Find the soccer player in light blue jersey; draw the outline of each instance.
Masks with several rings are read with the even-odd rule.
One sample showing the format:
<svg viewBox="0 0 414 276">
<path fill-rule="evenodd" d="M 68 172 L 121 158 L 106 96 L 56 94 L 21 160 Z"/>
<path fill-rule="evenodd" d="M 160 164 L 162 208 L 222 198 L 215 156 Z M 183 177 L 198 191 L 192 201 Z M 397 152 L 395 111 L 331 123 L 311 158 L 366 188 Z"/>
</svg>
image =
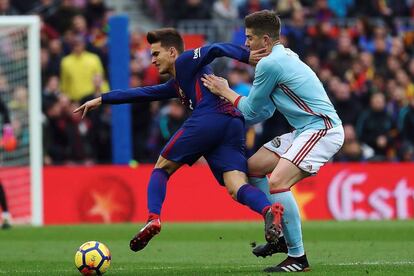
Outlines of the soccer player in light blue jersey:
<svg viewBox="0 0 414 276">
<path fill-rule="evenodd" d="M 292 51 L 281 44 L 279 39 L 281 22 L 278 16 L 272 11 L 264 10 L 247 15 L 245 19 L 246 31 L 246 40 L 245 45 L 252 50 L 259 49 L 263 47 L 267 48 L 268 55 L 260 60 L 256 67 L 254 80 L 252 89 L 247 97 L 241 96 L 230 89 L 225 79 L 212 75 L 205 75 L 202 80 L 205 86 L 212 92 L 227 99 L 243 113 L 247 124 L 254 124 L 270 118 L 277 108 L 284 116 L 295 130 L 276 138 L 262 146 L 249 160 L 250 183 L 254 184 L 266 193 L 272 203 L 278 202 L 284 206 L 282 225 L 284 237 L 280 237 L 277 244 L 270 243 L 253 248 L 254 255 L 264 257 L 279 252 L 288 252 L 288 257 L 278 265 L 264 269 L 268 272 L 296 272 L 309 270 L 309 265 L 305 253 L 302 238 L 300 214 L 294 197 L 290 190 L 292 186 L 301 180 L 316 173 L 342 146 L 344 137 L 342 124 L 320 81 L 314 72 Z M 265 176 L 270 175 L 269 179 Z"/>
</svg>

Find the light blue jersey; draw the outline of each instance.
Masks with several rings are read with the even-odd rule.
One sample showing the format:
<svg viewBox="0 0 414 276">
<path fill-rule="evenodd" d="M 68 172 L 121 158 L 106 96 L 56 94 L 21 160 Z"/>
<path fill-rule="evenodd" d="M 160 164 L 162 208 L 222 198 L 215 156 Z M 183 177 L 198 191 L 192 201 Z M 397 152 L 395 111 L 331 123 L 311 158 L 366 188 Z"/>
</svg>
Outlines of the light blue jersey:
<svg viewBox="0 0 414 276">
<path fill-rule="evenodd" d="M 282 45 L 279 44 L 274 46 L 271 53 L 266 57 L 260 60 L 256 67 L 255 76 L 252 89 L 250 91 L 249 96 L 240 98 L 237 104 L 238 109 L 242 112 L 246 120 L 247 124 L 254 124 L 270 118 L 277 108 L 286 118 L 292 127 L 297 130 L 297 135 L 308 129 L 329 129 L 342 124 L 338 116 L 335 109 L 327 95 L 321 82 L 311 68 L 300 60 L 297 54 Z"/>
</svg>

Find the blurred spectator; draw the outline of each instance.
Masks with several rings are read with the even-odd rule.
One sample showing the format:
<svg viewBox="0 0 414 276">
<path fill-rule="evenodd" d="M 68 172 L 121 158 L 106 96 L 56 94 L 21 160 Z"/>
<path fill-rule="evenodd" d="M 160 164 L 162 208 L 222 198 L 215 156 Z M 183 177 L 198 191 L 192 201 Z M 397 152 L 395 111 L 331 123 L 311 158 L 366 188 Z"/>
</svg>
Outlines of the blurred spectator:
<svg viewBox="0 0 414 276">
<path fill-rule="evenodd" d="M 245 96 L 249 94 L 250 89 L 252 85 L 247 81 L 243 78 L 248 73 L 246 69 L 240 68 L 234 67 L 236 68 L 231 69 L 227 76 L 228 81 L 230 86 L 234 91 L 240 95 Z"/>
<path fill-rule="evenodd" d="M 405 96 L 409 99 L 410 99 L 414 97 L 414 84 L 412 80 L 411 81 L 408 75 L 403 69 L 399 69 L 395 74 L 396 79 L 398 84 L 403 87 L 405 94 Z"/>
<path fill-rule="evenodd" d="M 51 94 L 44 97 L 42 101 L 42 108 L 45 118 L 43 124 L 43 135 L 44 157 L 44 163 L 47 165 L 55 164 L 59 164 L 63 162 L 67 157 L 65 147 L 66 149 L 67 138 L 63 129 L 64 125 L 64 122 L 62 118 L 62 110 L 58 100 L 58 96 L 54 94 Z"/>
<path fill-rule="evenodd" d="M 283 19 L 289 17 L 291 17 L 294 11 L 296 10 L 300 10 L 302 9 L 302 5 L 300 1 L 298 0 L 280 0 L 278 1 L 277 1 L 275 9 L 278 13 L 281 18 Z"/>
<path fill-rule="evenodd" d="M 238 18 L 238 11 L 236 7 L 233 4 L 231 0 L 218 0 L 214 3 L 213 8 L 213 10 L 212 15 L 213 19 L 228 20 L 233 20 Z"/>
<path fill-rule="evenodd" d="M 373 27 L 371 26 L 370 19 L 367 17 L 358 17 L 356 21 L 355 27 L 356 37 L 356 41 L 358 45 L 359 48 L 363 51 L 367 51 L 371 53 L 374 52 L 374 46 L 373 35 L 374 37 Z"/>
<path fill-rule="evenodd" d="M 343 146 L 342 147 L 338 153 L 334 158 L 335 161 L 346 162 L 359 162 L 364 160 L 363 148 L 358 139 L 356 135 L 355 130 L 353 126 L 348 124 L 343 125 L 344 129 L 344 133 L 345 137 Z"/>
<path fill-rule="evenodd" d="M 230 24 L 235 21 L 238 17 L 238 10 L 233 4 L 231 0 L 216 0 L 213 6 L 212 13 L 212 17 L 217 27 L 218 35 L 218 41 L 230 41 L 233 35 L 230 31 L 229 33 L 227 29 L 222 27 Z"/>
<path fill-rule="evenodd" d="M 399 126 L 403 143 L 409 146 L 414 147 L 414 99 L 413 97 L 410 101 L 409 105 L 401 110 L 399 121 Z"/>
<path fill-rule="evenodd" d="M 48 49 L 50 54 L 49 56 L 48 71 L 49 71 L 51 75 L 60 75 L 60 65 L 63 58 L 63 53 L 62 44 L 60 39 L 53 39 L 49 41 Z"/>
<path fill-rule="evenodd" d="M 312 49 L 317 55 L 320 59 L 324 60 L 328 58 L 331 53 L 335 50 L 336 46 L 336 39 L 338 35 L 338 29 L 334 27 L 330 21 L 324 21 L 322 22 L 318 22 L 315 27 L 309 30 L 311 39 L 309 43 L 311 47 L 306 47 L 307 52 L 310 52 L 308 48 Z"/>
<path fill-rule="evenodd" d="M 82 130 L 83 126 L 80 126 L 81 130 L 81 134 L 84 134 L 85 138 L 90 146 L 89 152 L 88 153 L 91 160 L 95 163 L 107 163 L 111 162 L 111 107 L 106 105 L 102 105 L 93 112 L 88 112 L 87 117 L 89 120 L 86 125 L 87 131 Z M 91 95 L 85 97 L 79 102 L 82 104 L 90 100 L 99 96 L 106 91 L 101 90 L 104 85 L 104 81 L 102 75 L 98 74 L 93 77 L 93 91 L 91 91 Z"/>
<path fill-rule="evenodd" d="M 387 93 L 388 100 L 386 106 L 386 110 L 387 112 L 391 117 L 394 122 L 397 122 L 402 109 L 406 106 L 406 99 L 403 87 L 397 86 L 391 90 L 387 90 L 388 95 Z"/>
<path fill-rule="evenodd" d="M 175 16 L 176 20 L 180 20 L 191 19 L 193 20 L 198 19 L 210 19 L 211 17 L 211 5 L 207 2 L 209 1 L 195 0 L 186 0 L 184 1 L 177 1 L 177 2 L 174 8 L 177 12 Z"/>
<path fill-rule="evenodd" d="M 391 117 L 385 112 L 385 96 L 380 93 L 376 93 L 371 96 L 369 110 L 364 111 L 358 119 L 357 124 L 357 133 L 360 140 L 374 149 L 375 153 L 373 160 L 377 161 L 386 160 L 388 147 L 392 144 L 392 139 L 391 132 L 394 126 Z"/>
<path fill-rule="evenodd" d="M 19 13 L 10 5 L 10 1 L 8 0 L 0 0 L 0 15 L 16 15 Z"/>
<path fill-rule="evenodd" d="M 329 9 L 334 12 L 336 16 L 341 18 L 345 17 L 351 13 L 353 11 L 356 0 L 329 0 L 327 1 L 328 3 Z"/>
<path fill-rule="evenodd" d="M 307 48 L 308 44 L 307 39 L 307 27 L 305 24 L 305 15 L 303 9 L 293 10 L 292 21 L 292 25 L 282 26 L 281 33 L 287 38 L 288 42 L 288 47 L 292 49 L 295 52 L 301 57 L 303 57 Z"/>
<path fill-rule="evenodd" d="M 240 18 L 243 18 L 248 14 L 265 9 L 272 9 L 272 8 L 269 1 L 267 0 L 247 0 L 239 6 L 239 14 Z"/>
<path fill-rule="evenodd" d="M 162 147 L 174 134 L 181 126 L 186 119 L 187 115 L 184 105 L 183 106 L 179 100 L 174 99 L 170 101 L 167 105 L 160 109 L 158 115 L 153 118 L 150 134 L 148 145 L 153 154 L 156 155 L 161 151 Z"/>
<path fill-rule="evenodd" d="M 86 5 L 85 8 L 85 17 L 87 21 L 89 29 L 90 28 L 94 26 L 98 26 L 102 27 L 105 22 L 104 23 L 105 15 L 105 14 L 107 10 L 106 6 L 103 0 L 88 0 Z"/>
<path fill-rule="evenodd" d="M 336 52 L 332 52 L 329 58 L 329 63 L 332 67 L 334 74 L 340 77 L 343 77 L 345 73 L 351 66 L 353 61 L 357 56 L 358 53 L 356 47 L 352 44 L 352 40 L 347 32 L 342 31 L 338 39 L 338 44 Z"/>
<path fill-rule="evenodd" d="M 148 145 L 149 141 L 150 130 L 152 122 L 152 118 L 155 117 L 159 110 L 159 102 L 145 102 L 141 103 L 135 103 L 131 105 L 132 121 L 133 150 L 134 159 L 141 163 L 142 162 L 155 162 L 158 156 L 159 152 L 153 152 Z M 139 87 L 143 86 L 143 82 L 142 78 L 140 74 L 132 74 L 130 78 L 130 87 Z"/>
<path fill-rule="evenodd" d="M 47 81 L 44 89 L 42 93 L 42 97 L 47 97 L 51 95 L 53 95 L 57 97 L 60 95 L 59 86 L 59 77 L 55 75 L 54 76 L 50 76 Z"/>
<path fill-rule="evenodd" d="M 334 91 L 333 90 L 334 97 L 333 101 L 337 112 L 344 125 L 346 124 L 355 125 L 358 118 L 362 109 L 361 105 L 358 98 L 352 93 L 351 94 L 351 89 L 349 84 L 344 82 L 340 82 L 336 87 Z M 349 111 L 352 110 L 352 112 Z"/>
<path fill-rule="evenodd" d="M 314 6 L 313 12 L 312 12 L 314 17 L 319 21 L 323 21 L 332 19 L 334 15 L 333 11 L 329 8 L 327 0 L 316 0 Z"/>
<path fill-rule="evenodd" d="M 94 89 L 93 78 L 97 75 L 104 76 L 103 68 L 98 56 L 92 53 L 85 51 L 85 43 L 82 37 L 75 37 L 72 53 L 62 59 L 61 68 L 61 92 L 68 96 L 70 100 L 78 101 L 91 94 Z M 107 91 L 109 87 L 104 84 L 103 85 L 102 91 Z"/>
<path fill-rule="evenodd" d="M 73 17 L 80 13 L 80 10 L 79 10 L 73 5 L 72 0 L 62 0 L 60 5 L 56 12 L 48 18 L 45 18 L 45 22 L 54 27 L 58 32 L 62 34 L 64 33 L 71 28 L 72 24 Z"/>
</svg>

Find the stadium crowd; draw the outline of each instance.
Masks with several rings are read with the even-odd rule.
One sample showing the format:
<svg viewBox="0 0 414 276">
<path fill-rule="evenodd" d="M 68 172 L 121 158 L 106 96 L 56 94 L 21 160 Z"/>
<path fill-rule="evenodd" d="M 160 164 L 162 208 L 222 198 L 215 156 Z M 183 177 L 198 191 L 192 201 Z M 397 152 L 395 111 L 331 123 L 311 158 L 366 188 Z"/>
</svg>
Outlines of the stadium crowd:
<svg viewBox="0 0 414 276">
<path fill-rule="evenodd" d="M 263 9 L 275 9 L 282 18 L 282 43 L 297 53 L 317 74 L 325 87 L 345 127 L 345 142 L 341 151 L 335 156 L 334 161 L 414 161 L 414 1 L 408 0 L 385 1 L 381 0 L 340 0 L 278 0 L 274 1 L 244 0 L 229 0 L 205 1 L 197 0 L 173 1 L 145 0 L 142 8 L 161 24 L 174 26 L 181 20 L 189 19 L 216 20 L 241 20 L 248 13 Z M 84 120 L 71 111 L 80 104 L 109 89 L 108 80 L 107 22 L 111 12 L 102 0 L 40 0 L 34 1 L 12 0 L 0 0 L 0 15 L 39 14 L 42 21 L 41 43 L 42 93 L 42 108 L 44 115 L 44 164 L 61 164 L 76 163 L 87 164 L 111 162 L 111 110 L 107 105 L 94 112 L 90 112 Z M 184 107 L 175 101 L 136 104 L 132 106 L 134 157 L 138 162 L 154 162 L 162 146 L 180 126 L 188 114 Z M 151 64 L 151 57 L 144 33 L 138 30 L 130 33 L 130 87 L 152 85 L 165 81 Z M 247 134 L 248 148 L 253 151 L 275 136 L 289 131 L 290 127 L 281 114 L 276 114 L 271 119 L 248 130 Z M 223 73 L 235 91 L 244 95 L 248 93 L 254 72 L 251 68 L 227 59 Z M 11 87 L 7 85 L 7 75 L 0 71 L 0 95 Z M 13 102 L 23 103 L 19 99 L 19 87 L 13 87 Z M 237 36 L 236 30 L 230 40 Z"/>
</svg>

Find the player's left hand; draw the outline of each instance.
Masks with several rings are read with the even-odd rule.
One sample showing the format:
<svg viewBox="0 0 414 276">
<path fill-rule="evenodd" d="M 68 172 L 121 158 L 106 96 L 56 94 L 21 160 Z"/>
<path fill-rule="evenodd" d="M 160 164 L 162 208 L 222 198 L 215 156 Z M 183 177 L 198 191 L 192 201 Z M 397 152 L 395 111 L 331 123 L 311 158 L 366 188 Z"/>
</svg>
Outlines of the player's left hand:
<svg viewBox="0 0 414 276">
<path fill-rule="evenodd" d="M 98 108 L 102 103 L 102 99 L 101 97 L 97 97 L 97 98 L 90 100 L 85 103 L 79 107 L 74 110 L 73 113 L 82 112 L 82 119 L 84 118 L 88 111 Z"/>
<path fill-rule="evenodd" d="M 221 77 L 216 76 L 212 74 L 208 75 L 206 74 L 205 73 L 201 79 L 203 82 L 204 86 L 208 88 L 212 93 L 217 95 L 222 96 L 222 92 L 229 88 L 228 81 L 225 79 Z"/>
<path fill-rule="evenodd" d="M 262 58 L 267 56 L 270 53 L 268 53 L 266 48 L 263 48 L 259 49 L 250 51 L 249 62 L 249 64 L 253 66 L 257 65 L 257 64 Z"/>
</svg>

